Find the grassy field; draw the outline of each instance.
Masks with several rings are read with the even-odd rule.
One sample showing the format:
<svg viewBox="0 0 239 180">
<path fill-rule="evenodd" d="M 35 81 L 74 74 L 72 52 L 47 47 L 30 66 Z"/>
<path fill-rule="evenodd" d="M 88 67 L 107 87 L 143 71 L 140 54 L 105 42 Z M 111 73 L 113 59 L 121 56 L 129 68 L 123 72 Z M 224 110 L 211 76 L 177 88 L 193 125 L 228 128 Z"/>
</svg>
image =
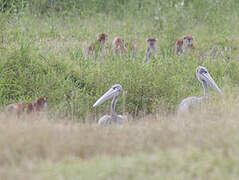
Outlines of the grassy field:
<svg viewBox="0 0 239 180">
<path fill-rule="evenodd" d="M 131 180 L 132 179 L 177 179 L 181 180 L 190 179 L 237 179 L 239 172 L 238 146 L 239 146 L 238 130 L 239 126 L 238 119 L 238 98 L 233 97 L 229 101 L 232 103 L 228 104 L 228 99 L 221 100 L 218 104 L 212 104 L 201 112 L 185 115 L 185 117 L 167 116 L 161 114 L 149 115 L 131 122 L 127 125 L 120 127 L 113 126 L 101 128 L 94 124 L 83 124 L 79 123 L 75 124 L 68 120 L 50 120 L 43 117 L 30 117 L 22 120 L 6 119 L 2 114 L 0 121 L 0 131 L 1 165 L 0 175 L 1 179 L 44 179 L 48 180 L 61 179 L 81 179 L 86 180 L 97 179 L 101 180 L 110 179 L 118 180 L 123 179 Z"/>
<path fill-rule="evenodd" d="M 20 121 L 2 114 L 0 118 L 0 179 L 83 179 L 116 179 L 196 179 L 237 179 L 239 172 L 238 148 L 239 144 L 238 129 L 239 52 L 239 3 L 235 0 L 191 0 L 154 1 L 150 0 L 61 0 L 28 0 L 0 0 L 0 103 L 2 107 L 14 102 L 35 100 L 38 96 L 45 96 L 49 103 L 49 114 L 38 117 L 24 117 Z M 198 65 L 205 66 L 223 92 L 222 97 L 211 91 L 212 101 L 198 113 L 189 114 L 184 117 L 177 117 L 175 113 L 178 105 L 183 98 L 190 96 L 201 96 L 204 90 L 196 77 L 195 70 Z M 126 93 L 119 98 L 116 109 L 119 114 L 124 114 L 130 117 L 129 126 L 100 128 L 95 124 L 101 115 L 109 113 L 110 102 L 96 108 L 92 107 L 95 101 L 115 83 L 120 83 Z M 108 49 L 104 55 L 93 59 L 84 59 L 85 48 L 103 32 L 109 35 Z M 137 54 L 133 58 L 128 55 L 114 57 L 110 45 L 116 35 L 136 44 Z M 174 55 L 174 43 L 185 35 L 193 35 L 196 50 L 179 57 Z M 158 54 L 148 63 L 144 64 L 146 40 L 149 37 L 156 37 L 158 41 Z"/>
</svg>

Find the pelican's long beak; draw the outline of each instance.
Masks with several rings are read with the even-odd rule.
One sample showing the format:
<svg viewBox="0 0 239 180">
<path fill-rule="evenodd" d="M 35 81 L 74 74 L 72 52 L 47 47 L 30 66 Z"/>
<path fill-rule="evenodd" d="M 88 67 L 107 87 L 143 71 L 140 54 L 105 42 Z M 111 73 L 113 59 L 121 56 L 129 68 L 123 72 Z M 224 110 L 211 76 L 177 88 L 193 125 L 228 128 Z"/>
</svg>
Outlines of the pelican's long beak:
<svg viewBox="0 0 239 180">
<path fill-rule="evenodd" d="M 113 97 L 117 91 L 118 90 L 115 90 L 111 88 L 112 89 L 110 89 L 101 97 L 97 100 L 93 106 L 94 107 L 98 106 L 105 102 L 107 100 Z"/>
<path fill-rule="evenodd" d="M 222 94 L 222 92 L 218 86 L 217 85 L 212 78 L 209 73 L 205 74 L 204 72 L 203 76 L 207 79 L 208 84 L 216 91 L 221 94 Z"/>
</svg>

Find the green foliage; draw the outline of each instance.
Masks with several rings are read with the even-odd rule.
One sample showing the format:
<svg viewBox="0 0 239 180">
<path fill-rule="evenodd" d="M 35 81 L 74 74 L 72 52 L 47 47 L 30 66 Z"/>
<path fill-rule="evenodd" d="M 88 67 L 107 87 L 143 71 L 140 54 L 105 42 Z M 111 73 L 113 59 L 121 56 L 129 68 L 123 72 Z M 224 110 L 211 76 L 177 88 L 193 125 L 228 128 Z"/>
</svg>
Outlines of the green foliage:
<svg viewBox="0 0 239 180">
<path fill-rule="evenodd" d="M 38 172 L 44 180 L 53 179 L 58 179 L 66 177 L 70 179 L 84 179 L 88 180 L 95 179 L 110 179 L 119 180 L 123 178 L 128 180 L 147 179 L 154 180 L 163 179 L 167 180 L 178 179 L 190 180 L 196 177 L 199 179 L 218 179 L 219 177 L 225 179 L 236 179 L 239 171 L 237 167 L 239 163 L 238 158 L 232 157 L 232 155 L 226 156 L 221 150 L 214 152 L 207 150 L 201 150 L 197 148 L 188 147 L 187 150 L 181 151 L 177 149 L 173 149 L 166 151 L 160 150 L 160 152 L 152 153 L 148 154 L 144 153 L 140 154 L 135 154 L 135 153 L 128 157 L 112 156 L 114 157 L 102 156 L 88 160 L 84 160 L 73 158 L 68 158 L 58 163 L 54 163 L 42 164 Z M 238 150 L 229 151 L 234 155 L 238 155 Z"/>
<path fill-rule="evenodd" d="M 237 10 L 238 6 L 238 2 L 235 0 L 223 0 L 219 1 L 215 0 L 203 0 L 199 1 L 195 0 L 194 1 L 184 0 L 172 0 L 168 1 L 160 0 L 156 1 L 146 0 L 95 0 L 20 0 L 22 1 L 14 0 L 0 0 L 0 11 L 20 12 L 26 9 L 30 10 L 33 13 L 47 14 L 50 11 L 55 11 L 61 14 L 67 14 L 73 11 L 80 13 L 82 15 L 89 13 L 112 13 L 122 17 L 129 14 L 134 13 L 138 15 L 145 16 L 145 15 L 150 16 L 157 14 L 166 16 L 166 11 L 168 15 L 177 13 L 178 17 L 187 17 L 191 16 L 195 18 L 195 20 L 204 21 L 207 19 L 215 19 L 211 17 L 216 15 L 220 13 L 222 9 L 228 11 L 226 12 Z M 200 9 L 200 11 L 197 10 Z"/>
<path fill-rule="evenodd" d="M 80 59 L 80 63 L 51 58 L 44 59 L 45 57 L 38 55 L 28 46 L 9 52 L 8 58 L 1 60 L 0 66 L 1 74 L 1 101 L 3 105 L 14 101 L 25 100 L 33 100 L 39 96 L 46 96 L 50 103 L 53 110 L 60 109 L 63 115 L 77 116 L 83 118 L 89 111 L 93 111 L 92 104 L 106 91 L 114 84 L 120 83 L 127 92 L 126 96 L 119 99 L 117 109 L 121 114 L 123 109 L 132 114 L 138 114 L 138 112 L 143 111 L 147 113 L 151 113 L 157 111 L 160 107 L 165 108 L 174 109 L 181 99 L 186 96 L 193 95 L 200 95 L 201 87 L 195 76 L 195 70 L 199 63 L 196 59 L 186 58 L 172 59 L 162 58 L 154 62 L 147 64 L 142 63 L 143 57 L 139 58 L 135 61 L 118 57 L 114 58 L 108 58 L 94 63 L 94 60 L 88 59 L 89 60 Z M 209 70 L 216 82 L 221 86 L 226 83 L 236 83 L 239 77 L 238 71 L 239 65 L 234 63 L 221 62 L 208 60 L 207 62 L 203 63 Z M 225 75 L 229 76 L 229 82 L 222 82 Z M 105 111 L 107 107 L 103 105 L 97 110 Z M 123 102 L 125 97 L 126 99 L 125 105 Z"/>
<path fill-rule="evenodd" d="M 85 0 L 55 1 L 46 0 L 16 1 L 2 1 L 2 9 L 6 12 L 0 14 L 1 30 L 0 55 L 0 68 L 1 74 L 0 103 L 4 105 L 22 100 L 33 100 L 39 96 L 46 96 L 50 104 L 52 111 L 64 116 L 69 116 L 75 119 L 85 120 L 86 115 L 92 114 L 97 115 L 108 112 L 109 103 L 93 109 L 92 105 L 106 90 L 116 83 L 120 83 L 127 92 L 119 98 L 116 110 L 120 113 L 129 113 L 137 116 L 140 112 L 147 113 L 155 112 L 161 109 L 166 109 L 174 112 L 179 102 L 185 97 L 193 95 L 201 96 L 202 88 L 195 75 L 195 70 L 198 65 L 205 65 L 220 88 L 229 87 L 234 90 L 238 88 L 239 70 L 238 60 L 239 46 L 237 35 L 239 28 L 237 24 L 239 17 L 237 9 L 238 3 L 232 0 L 212 1 L 205 0 L 201 1 L 164 1 L 134 0 L 124 1 L 120 0 L 114 1 Z M 136 45 L 137 51 L 136 56 L 126 55 L 122 57 L 113 55 L 109 47 L 104 55 L 86 59 L 83 55 L 86 47 L 102 32 L 106 32 L 111 42 L 115 36 L 121 36 L 128 42 L 132 42 Z M 193 35 L 195 39 L 196 51 L 187 53 L 180 57 L 174 57 L 174 42 L 186 34 Z M 152 36 L 157 38 L 160 51 L 149 63 L 145 65 L 145 39 Z M 12 9 L 17 7 L 18 14 L 12 15 Z M 85 15 L 80 18 L 77 13 Z M 96 45 L 96 52 L 100 47 Z M 38 17 L 34 14 L 43 14 Z"/>
<path fill-rule="evenodd" d="M 22 1 L 16 0 L 0 0 L 0 11 L 7 12 L 9 12 L 14 13 L 22 11 L 27 7 L 28 1 L 26 0 L 20 0 Z"/>
</svg>

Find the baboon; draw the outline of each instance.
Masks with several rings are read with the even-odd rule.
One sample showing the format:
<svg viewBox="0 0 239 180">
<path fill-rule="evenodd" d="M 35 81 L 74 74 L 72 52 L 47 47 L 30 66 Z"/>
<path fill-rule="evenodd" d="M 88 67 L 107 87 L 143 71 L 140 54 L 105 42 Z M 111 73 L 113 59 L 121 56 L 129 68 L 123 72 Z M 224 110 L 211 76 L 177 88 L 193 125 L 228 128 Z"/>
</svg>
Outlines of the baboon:
<svg viewBox="0 0 239 180">
<path fill-rule="evenodd" d="M 191 36 L 184 36 L 183 40 L 184 44 L 185 51 L 187 49 L 188 49 L 192 50 L 196 48 L 194 47 L 193 42 L 193 37 Z"/>
<path fill-rule="evenodd" d="M 125 46 L 124 40 L 122 38 L 118 37 L 117 37 L 113 40 L 112 45 L 112 46 L 114 53 L 114 55 L 120 54 L 121 55 L 127 52 L 127 48 Z"/>
<path fill-rule="evenodd" d="M 175 54 L 178 55 L 179 55 L 188 50 L 194 50 L 195 48 L 193 44 L 193 37 L 191 36 L 184 36 L 184 38 L 177 41 L 176 40 L 175 49 Z"/>
<path fill-rule="evenodd" d="M 178 55 L 182 54 L 183 52 L 183 40 L 178 40 L 177 42 L 176 40 L 175 49 L 175 54 Z"/>
<path fill-rule="evenodd" d="M 22 102 L 14 104 L 9 104 L 6 108 L 7 113 L 10 113 L 16 115 L 18 119 L 23 113 L 30 114 L 34 112 L 38 112 L 46 109 L 47 107 L 47 102 L 46 98 L 42 97 L 41 97 L 36 100 L 37 101 L 31 102 Z"/>
<path fill-rule="evenodd" d="M 157 43 L 157 39 L 155 38 L 150 38 L 146 39 L 146 63 L 151 57 L 152 56 L 155 54 L 157 48 L 156 41 Z"/>
<path fill-rule="evenodd" d="M 91 56 L 95 57 L 95 55 L 102 55 L 106 48 L 107 41 L 108 39 L 108 35 L 105 33 L 101 33 L 103 34 L 100 34 L 97 40 L 88 47 L 86 55 L 86 58 L 91 55 Z"/>
</svg>

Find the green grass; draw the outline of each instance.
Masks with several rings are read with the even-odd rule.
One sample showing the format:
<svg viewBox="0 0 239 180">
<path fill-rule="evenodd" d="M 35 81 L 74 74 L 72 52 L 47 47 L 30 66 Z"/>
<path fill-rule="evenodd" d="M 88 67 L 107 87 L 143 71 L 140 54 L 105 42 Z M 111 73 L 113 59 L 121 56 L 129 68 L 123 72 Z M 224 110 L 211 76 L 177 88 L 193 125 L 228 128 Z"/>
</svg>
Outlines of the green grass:
<svg viewBox="0 0 239 180">
<path fill-rule="evenodd" d="M 160 0 L 156 1 L 148 0 L 72 0 L 52 1 L 44 0 L 18 1 L 14 0 L 8 1 L 0 0 L 0 104 L 3 108 L 8 104 L 21 101 L 32 101 L 41 96 L 45 96 L 49 103 L 49 117 L 24 117 L 19 120 L 4 115 L 0 115 L 0 179 L 84 179 L 133 179 L 199 179 L 238 179 L 238 126 L 239 54 L 238 22 L 239 18 L 239 3 L 235 0 L 190 0 Z M 198 113 L 189 114 L 182 118 L 174 116 L 178 105 L 183 98 L 190 96 L 202 96 L 203 89 L 195 74 L 197 65 L 205 66 L 223 92 L 222 97 L 211 91 L 211 103 Z M 95 101 L 114 84 L 120 83 L 124 90 L 117 104 L 117 113 L 129 115 L 130 122 L 128 126 L 100 128 L 95 125 L 100 116 L 109 112 L 110 102 L 96 108 L 92 107 Z M 108 49 L 105 54 L 94 59 L 84 59 L 85 50 L 103 31 L 109 35 Z M 137 56 L 114 57 L 111 48 L 111 42 L 117 35 L 136 44 Z M 193 35 L 196 51 L 186 53 L 178 58 L 174 54 L 174 43 L 185 35 Z M 144 64 L 146 40 L 149 37 L 157 37 L 159 53 L 148 64 Z"/>
<path fill-rule="evenodd" d="M 202 88 L 195 75 L 195 70 L 198 65 L 206 66 L 214 79 L 223 90 L 234 91 L 238 88 L 238 81 L 239 77 L 237 28 L 235 24 L 231 30 L 232 20 L 236 24 L 238 17 L 235 11 L 222 13 L 223 7 L 216 9 L 222 14 L 212 15 L 205 21 L 194 15 L 196 4 L 190 4 L 194 7 L 189 7 L 189 15 L 182 19 L 175 14 L 175 7 L 170 7 L 168 12 L 160 12 L 159 18 L 164 18 L 165 23 L 154 19 L 154 15 L 147 15 L 143 17 L 131 15 L 118 19 L 113 15 L 97 14 L 83 17 L 76 15 L 69 16 L 53 13 L 49 16 L 45 15 L 35 16 L 26 10 L 19 14 L 1 13 L 0 19 L 3 23 L 1 35 L 3 39 L 0 50 L 1 56 L 0 66 L 1 74 L 1 98 L 0 103 L 3 105 L 22 100 L 32 101 L 39 96 L 46 96 L 49 101 L 53 116 L 57 115 L 70 117 L 76 120 L 85 122 L 90 121 L 86 116 L 94 116 L 108 111 L 109 107 L 107 103 L 96 109 L 91 108 L 93 103 L 113 84 L 120 83 L 127 92 L 126 96 L 119 99 L 117 111 L 121 113 L 128 113 L 133 115 L 156 112 L 160 109 L 174 112 L 178 104 L 184 97 L 194 95 L 201 96 Z M 109 46 L 114 37 L 119 36 L 135 43 L 137 48 L 137 57 L 113 57 L 110 47 L 104 56 L 98 57 L 95 61 L 91 59 L 85 60 L 83 56 L 86 48 L 102 32 L 106 32 L 109 36 Z M 186 54 L 179 58 L 174 56 L 174 42 L 186 34 L 194 35 L 195 40 L 196 52 Z M 154 60 L 148 64 L 144 64 L 145 39 L 151 36 L 157 37 L 160 51 Z M 185 13 L 183 9 L 178 8 L 178 12 Z M 214 21 L 208 21 L 214 17 Z M 221 19 L 220 23 L 216 22 Z"/>
<path fill-rule="evenodd" d="M 238 166 L 239 162 L 238 157 L 238 150 L 234 149 L 229 151 L 215 150 L 214 152 L 195 148 L 188 146 L 190 147 L 185 147 L 184 151 L 176 149 L 165 151 L 160 151 L 149 155 L 145 154 L 135 154 L 129 157 L 111 157 L 103 156 L 94 158 L 86 161 L 72 158 L 68 158 L 58 163 L 53 163 L 43 164 L 37 172 L 41 179 L 51 180 L 58 179 L 73 179 L 86 180 L 97 179 L 102 180 L 107 179 L 118 180 L 122 179 L 129 180 L 139 180 L 143 179 L 156 180 L 169 180 L 173 179 L 178 180 L 193 179 L 195 178 L 200 180 L 207 179 L 237 179 L 239 172 Z"/>
</svg>

